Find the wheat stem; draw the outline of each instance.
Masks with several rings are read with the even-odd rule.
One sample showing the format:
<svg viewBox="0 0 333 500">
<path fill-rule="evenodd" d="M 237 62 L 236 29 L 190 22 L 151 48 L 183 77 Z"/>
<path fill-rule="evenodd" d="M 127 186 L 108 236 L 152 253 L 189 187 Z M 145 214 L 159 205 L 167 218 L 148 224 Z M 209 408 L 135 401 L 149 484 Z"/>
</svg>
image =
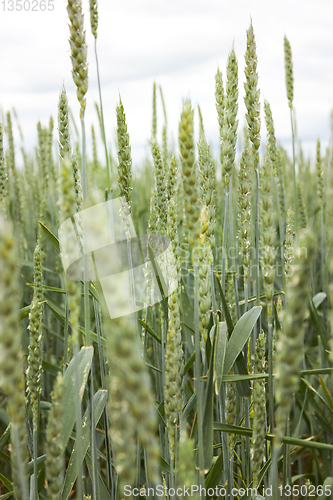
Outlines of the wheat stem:
<svg viewBox="0 0 333 500">
<path fill-rule="evenodd" d="M 99 65 L 97 50 L 97 38 L 95 38 L 94 47 L 96 64 L 97 76 L 99 96 L 100 108 L 100 121 L 102 136 L 104 147 L 106 165 L 107 181 L 107 189 L 109 194 L 111 194 L 111 180 L 110 163 L 106 140 L 105 127 L 103 107 L 102 98 L 100 78 Z"/>
</svg>

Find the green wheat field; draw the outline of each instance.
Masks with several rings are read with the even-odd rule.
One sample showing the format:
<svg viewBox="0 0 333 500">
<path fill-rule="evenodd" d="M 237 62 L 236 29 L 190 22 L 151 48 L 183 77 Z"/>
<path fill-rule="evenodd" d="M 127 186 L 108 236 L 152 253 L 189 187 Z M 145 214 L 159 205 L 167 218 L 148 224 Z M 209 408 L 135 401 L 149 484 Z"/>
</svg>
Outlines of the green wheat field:
<svg viewBox="0 0 333 500">
<path fill-rule="evenodd" d="M 104 124 L 101 86 L 96 107 L 100 127 L 98 131 L 85 122 L 88 69 L 84 22 L 90 19 L 90 28 L 98 47 L 98 1 L 90 0 L 90 12 L 83 17 L 81 0 L 67 0 L 72 73 L 81 115 L 72 117 L 65 87 L 59 90 L 57 121 L 36 125 L 37 151 L 19 150 L 13 139 L 17 122 L 9 111 L 0 122 L 0 500 L 59 500 L 76 499 L 117 500 L 134 497 L 171 500 L 184 497 L 234 499 L 333 499 L 333 170 L 333 140 L 325 152 L 318 141 L 314 163 L 304 155 L 296 133 L 292 49 L 286 36 L 280 45 L 285 58 L 286 106 L 290 109 L 289 131 L 293 147 L 291 156 L 275 141 L 274 118 L 269 103 L 261 100 L 258 81 L 255 33 L 251 22 L 247 32 L 244 89 L 239 89 L 237 53 L 231 49 L 225 70 L 216 69 L 215 83 L 216 125 L 220 135 L 220 156 L 215 158 L 205 136 L 205 126 L 199 106 L 194 107 L 189 98 L 184 100 L 179 121 L 178 144 L 171 148 L 163 91 L 156 83 L 152 89 L 150 159 L 132 170 L 131 144 L 121 97 L 117 106 L 117 157 L 110 154 Z M 86 208 L 102 204 L 109 206 L 121 196 L 121 212 L 109 215 L 121 221 L 128 270 L 117 292 L 123 307 L 134 311 L 111 320 L 101 280 L 90 278 L 85 264 L 82 279 L 73 280 L 65 265 L 59 228 L 63 222 L 74 222 Z M 137 235 L 147 235 L 148 247 L 142 254 L 146 292 L 142 303 L 136 296 L 132 255 L 133 226 Z M 238 127 L 238 104 L 244 97 L 246 110 L 244 130 Z M 78 242 L 85 242 L 85 225 L 76 224 Z M 158 258 L 163 240 L 169 247 L 168 259 Z M 87 135 L 93 144 L 93 157 L 86 156 Z M 164 277 L 169 273 L 175 286 L 169 291 Z M 157 119 L 164 125 L 161 136 L 157 133 Z M 263 129 L 267 131 L 267 144 L 261 144 Z M 236 142 L 242 145 L 241 154 L 236 156 Z M 156 117 L 157 106 L 164 115 Z M 200 133 L 194 136 L 194 122 Z"/>
</svg>

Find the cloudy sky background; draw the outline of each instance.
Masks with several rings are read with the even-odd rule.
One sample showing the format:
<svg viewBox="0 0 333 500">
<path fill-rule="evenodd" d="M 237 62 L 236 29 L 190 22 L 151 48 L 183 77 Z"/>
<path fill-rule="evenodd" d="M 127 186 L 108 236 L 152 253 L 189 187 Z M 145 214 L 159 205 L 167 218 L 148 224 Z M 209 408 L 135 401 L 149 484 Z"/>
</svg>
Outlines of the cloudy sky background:
<svg viewBox="0 0 333 500">
<path fill-rule="evenodd" d="M 262 105 L 265 98 L 271 105 L 278 141 L 290 151 L 290 121 L 285 89 L 283 39 L 285 33 L 291 43 L 294 66 L 294 104 L 296 111 L 298 137 L 302 142 L 305 152 L 314 158 L 316 139 L 320 137 L 324 149 L 331 138 L 330 115 L 333 105 L 333 2 L 329 0 L 310 1 L 284 0 L 236 0 L 232 2 L 223 0 L 99 0 L 98 49 L 107 137 L 115 155 L 116 107 L 120 91 L 125 110 L 132 147 L 133 164 L 138 166 L 149 153 L 148 141 L 151 131 L 153 81 L 162 86 L 167 109 L 170 139 L 177 143 L 177 130 L 183 99 L 190 96 L 193 106 L 200 104 L 207 138 L 212 145 L 214 153 L 218 155 L 219 137 L 214 94 L 216 68 L 220 66 L 224 79 L 228 54 L 233 44 L 238 58 L 240 99 L 238 116 L 240 129 L 244 126 L 244 56 L 246 45 L 246 31 L 252 18 L 257 44 L 259 83 Z M 37 142 L 37 122 L 47 123 L 51 114 L 56 121 L 58 96 L 64 83 L 73 113 L 78 122 L 79 109 L 71 76 L 68 37 L 69 32 L 65 0 L 54 0 L 54 12 L 20 12 L 0 11 L 0 115 L 15 107 L 23 131 L 25 147 L 31 152 Z M 83 0 L 88 47 L 89 73 L 86 120 L 88 132 L 88 154 L 91 155 L 90 124 L 98 125 L 94 105 L 98 98 L 96 69 L 90 24 L 88 0 Z M 162 107 L 158 100 L 158 132 L 160 137 L 163 123 Z M 265 142 L 265 127 L 262 113 L 263 142 Z M 18 130 L 14 127 L 18 147 L 20 143 Z M 101 145 L 98 151 L 102 159 Z"/>
</svg>

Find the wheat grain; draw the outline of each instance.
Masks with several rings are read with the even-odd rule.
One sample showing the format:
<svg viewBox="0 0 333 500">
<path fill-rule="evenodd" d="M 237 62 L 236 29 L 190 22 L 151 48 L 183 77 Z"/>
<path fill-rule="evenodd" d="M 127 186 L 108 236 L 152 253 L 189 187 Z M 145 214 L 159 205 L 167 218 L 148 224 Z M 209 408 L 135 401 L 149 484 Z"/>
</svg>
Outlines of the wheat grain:
<svg viewBox="0 0 333 500">
<path fill-rule="evenodd" d="M 80 116 L 83 118 L 86 106 L 86 102 L 85 95 L 88 89 L 88 77 L 87 54 L 87 48 L 85 40 L 85 33 L 83 25 L 82 0 L 68 0 L 67 7 L 68 16 L 70 21 L 70 36 L 69 40 L 71 52 L 72 70 L 72 74 L 73 80 L 77 88 L 77 97 L 80 104 Z"/>
<path fill-rule="evenodd" d="M 293 107 L 294 87 L 293 67 L 291 48 L 290 44 L 286 36 L 284 38 L 284 46 L 285 68 L 285 73 L 286 89 L 289 106 L 292 110 Z"/>
<path fill-rule="evenodd" d="M 24 361 L 21 343 L 21 334 L 17 322 L 17 315 L 20 291 L 18 270 L 16 262 L 17 256 L 16 248 L 10 223 L 0 217 L 0 266 L 2 270 L 0 277 L 0 347 L 0 362 L 2 378 L 2 386 L 7 398 L 7 412 L 11 422 L 11 432 L 12 454 L 11 458 L 14 493 L 16 500 L 28 500 L 27 473 L 28 456 L 27 443 L 27 434 L 24 389 L 23 367 Z"/>
<path fill-rule="evenodd" d="M 276 431 L 279 436 L 283 436 L 285 423 L 290 407 L 293 394 L 297 388 L 299 376 L 299 365 L 303 354 L 304 338 L 304 330 L 303 323 L 309 298 L 309 289 L 311 281 L 311 264 L 315 251 L 315 241 L 314 236 L 311 231 L 306 229 L 301 232 L 297 243 L 295 247 L 295 257 L 293 265 L 293 274 L 288 284 L 287 291 L 287 308 L 283 324 L 283 329 L 277 344 L 276 373 L 276 401 L 278 405 L 276 412 Z"/>
<path fill-rule="evenodd" d="M 58 500 L 61 493 L 63 477 L 63 454 L 64 452 L 62 440 L 62 425 L 64 382 L 61 374 L 58 374 L 57 378 L 56 378 L 52 395 L 52 403 L 48 420 L 46 435 L 47 454 L 46 457 L 46 476 L 48 483 L 47 491 L 49 500 Z"/>
</svg>

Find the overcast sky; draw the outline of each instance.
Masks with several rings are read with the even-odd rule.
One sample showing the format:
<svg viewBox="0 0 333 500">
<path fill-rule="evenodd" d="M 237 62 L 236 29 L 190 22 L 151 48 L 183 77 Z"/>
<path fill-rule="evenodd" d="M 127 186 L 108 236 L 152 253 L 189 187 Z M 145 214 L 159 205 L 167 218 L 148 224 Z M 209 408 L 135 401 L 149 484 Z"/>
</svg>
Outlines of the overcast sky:
<svg viewBox="0 0 333 500">
<path fill-rule="evenodd" d="M 246 45 L 246 31 L 252 18 L 257 44 L 259 83 L 262 105 L 265 98 L 270 102 L 278 139 L 287 149 L 290 144 L 289 110 L 285 91 L 283 38 L 286 33 L 291 44 L 294 64 L 294 104 L 296 111 L 298 134 L 307 152 L 314 154 L 317 137 L 327 146 L 330 136 L 330 113 L 333 107 L 333 2 L 329 0 L 278 0 L 237 0 L 233 1 L 215 0 L 99 0 L 98 50 L 107 136 L 115 154 L 114 140 L 116 121 L 115 109 L 120 91 L 124 106 L 132 145 L 133 164 L 139 164 L 149 151 L 147 144 L 151 131 L 153 81 L 162 86 L 168 115 L 169 135 L 176 143 L 178 124 L 183 98 L 190 97 L 194 106 L 200 103 L 207 137 L 217 154 L 219 139 L 214 93 L 216 68 L 220 66 L 224 79 L 228 54 L 234 44 L 239 66 L 239 124 L 243 127 L 245 110 L 243 102 L 244 56 Z M 51 114 L 56 121 L 58 97 L 63 84 L 67 89 L 70 105 L 78 122 L 79 109 L 72 80 L 68 38 L 69 32 L 65 0 L 54 0 L 54 12 L 31 12 L 3 11 L 3 1 L 0 5 L 0 108 L 3 113 L 15 107 L 23 131 L 25 147 L 31 150 L 36 144 L 37 122 L 47 123 Z M 89 137 L 91 124 L 97 125 L 94 103 L 98 98 L 95 60 L 90 25 L 88 0 L 83 0 L 87 38 L 89 66 L 89 86 L 86 117 Z M 163 122 L 161 105 L 158 101 L 158 132 L 160 135 Z M 262 114 L 262 132 L 266 133 Z"/>
</svg>

